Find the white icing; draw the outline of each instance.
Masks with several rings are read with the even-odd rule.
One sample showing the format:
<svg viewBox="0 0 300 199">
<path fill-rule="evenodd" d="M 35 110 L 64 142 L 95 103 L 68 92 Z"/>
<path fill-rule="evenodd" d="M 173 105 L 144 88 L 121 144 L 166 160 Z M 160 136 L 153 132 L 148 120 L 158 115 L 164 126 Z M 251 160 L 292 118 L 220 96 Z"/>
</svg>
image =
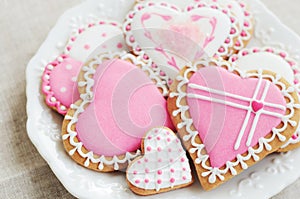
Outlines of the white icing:
<svg viewBox="0 0 300 199">
<path fill-rule="evenodd" d="M 144 149 L 145 153 L 143 157 L 139 158 L 135 161 L 130 166 L 127 171 L 127 178 L 130 183 L 136 187 L 141 188 L 147 190 L 154 190 L 158 191 L 164 188 L 172 188 L 175 186 L 191 183 L 192 179 L 191 171 L 188 158 L 187 159 L 186 153 L 181 144 L 179 140 L 176 136 L 171 130 L 164 128 L 154 128 L 146 134 L 144 141 Z"/>
<path fill-rule="evenodd" d="M 176 126 L 180 129 L 185 128 L 187 135 L 183 137 L 184 141 L 189 141 L 191 145 L 189 152 L 192 153 L 196 153 L 197 157 L 195 160 L 195 164 L 200 166 L 206 170 L 200 175 L 203 177 L 208 177 L 208 181 L 212 184 L 216 182 L 218 177 L 223 182 L 225 178 L 224 176 L 227 172 L 231 172 L 232 175 L 237 175 L 237 171 L 235 167 L 239 165 L 244 169 L 248 168 L 246 161 L 252 158 L 255 161 L 259 161 L 257 154 L 261 153 L 265 148 L 268 152 L 272 150 L 270 143 L 277 137 L 282 142 L 286 140 L 286 137 L 282 134 L 289 124 L 296 127 L 299 123 L 290 119 L 294 116 L 295 109 L 299 109 L 300 105 L 295 103 L 294 98 L 289 94 L 296 90 L 292 87 L 287 88 L 285 84 L 279 81 L 281 77 L 280 75 L 274 76 L 262 73 L 262 69 L 255 73 L 244 73 L 230 64 L 219 59 L 220 60 L 206 60 L 200 61 L 191 66 L 184 72 L 183 76 L 178 76 L 177 79 L 179 82 L 176 91 L 170 93 L 170 97 L 177 97 L 176 104 L 177 110 L 173 111 L 172 115 L 176 116 L 180 115 L 182 122 Z M 282 95 L 288 99 L 287 108 L 289 113 L 282 118 L 283 127 L 279 128 L 272 128 L 271 137 L 267 138 L 259 138 L 258 147 L 256 148 L 249 147 L 247 153 L 243 155 L 239 155 L 236 157 L 237 161 L 228 161 L 225 166 L 225 168 L 214 168 L 206 165 L 209 157 L 205 152 L 205 145 L 196 142 L 196 138 L 198 135 L 197 131 L 192 130 L 193 120 L 186 113 L 189 109 L 188 105 L 182 105 L 182 101 L 187 97 L 184 86 L 185 88 L 189 82 L 188 74 L 194 73 L 198 70 L 197 66 L 206 66 L 210 67 L 212 64 L 219 67 L 224 66 L 231 72 L 236 72 L 244 78 L 261 78 L 268 79 L 280 88 Z"/>
<path fill-rule="evenodd" d="M 123 164 L 129 162 L 141 154 L 139 150 L 133 153 L 127 152 L 121 160 L 118 156 L 113 156 L 111 160 L 102 155 L 99 157 L 94 155 L 92 151 L 85 153 L 82 149 L 83 143 L 77 141 L 77 131 L 72 130 L 72 126 L 77 124 L 78 119 L 79 115 L 84 112 L 85 108 L 90 104 L 93 99 L 93 93 L 92 89 L 95 82 L 93 78 L 92 78 L 96 71 L 94 68 L 94 65 L 101 64 L 105 60 L 109 60 L 115 58 L 119 58 L 123 60 L 129 60 L 136 66 L 141 68 L 144 72 L 148 74 L 151 79 L 157 80 L 158 87 L 160 85 L 159 80 L 153 73 L 153 71 L 149 70 L 149 66 L 143 62 L 139 60 L 133 55 L 123 51 L 124 52 L 119 52 L 103 54 L 96 56 L 94 60 L 89 65 L 83 66 L 84 76 L 84 81 L 78 82 L 78 87 L 85 87 L 85 93 L 80 95 L 82 102 L 79 106 L 75 105 L 71 105 L 71 109 L 75 111 L 73 116 L 66 115 L 65 120 L 70 121 L 67 126 L 67 132 L 62 138 L 69 141 L 70 145 L 74 147 L 73 149 L 69 151 L 69 155 L 73 155 L 76 151 L 81 157 L 86 159 L 84 166 L 87 167 L 92 163 L 97 163 L 99 171 L 104 169 L 104 165 L 113 165 L 115 170 L 119 170 L 119 164 Z"/>
<path fill-rule="evenodd" d="M 292 69 L 290 65 L 281 57 L 275 54 L 267 52 L 259 52 L 261 53 L 256 53 L 250 54 L 246 56 L 240 56 L 238 60 L 235 62 L 238 67 L 244 71 L 254 70 L 261 69 L 270 70 L 278 74 L 281 74 L 285 79 L 289 81 L 289 83 L 293 84 L 294 80 L 294 74 Z"/>
<path fill-rule="evenodd" d="M 102 52 L 102 53 L 110 51 L 119 51 L 126 50 L 123 38 L 123 34 L 120 28 L 116 26 L 104 24 L 104 25 L 95 26 L 91 28 L 89 28 L 78 36 L 75 42 L 74 42 L 70 51 L 70 56 L 82 62 L 86 61 L 88 57 L 93 57 Z M 120 42 L 123 47 L 119 48 L 117 46 Z"/>
<path fill-rule="evenodd" d="M 170 79 L 173 80 L 177 75 L 179 70 L 184 67 L 187 63 L 190 63 L 198 59 L 197 54 L 202 51 L 204 44 L 204 38 L 211 36 L 215 38 L 204 47 L 204 53 L 202 57 L 206 56 L 211 57 L 216 54 L 220 56 L 230 55 L 229 48 L 234 46 L 233 40 L 238 36 L 238 30 L 230 34 L 229 33 L 231 29 L 237 30 L 238 22 L 233 15 L 229 12 L 226 14 L 217 6 L 216 8 L 212 8 L 205 4 L 201 8 L 193 7 L 182 11 L 171 4 L 149 2 L 151 3 L 137 4 L 132 12 L 129 13 L 123 26 L 126 37 L 126 43 L 133 48 L 133 52 L 142 58 L 142 60 L 146 53 L 150 58 L 149 62 L 155 62 L 159 69 L 156 73 L 166 80 Z M 176 33 L 170 30 L 171 25 L 194 25 L 198 28 L 204 29 L 205 34 L 193 38 L 187 37 L 183 34 Z M 142 16 L 146 13 L 155 13 L 154 16 L 151 15 L 151 20 L 146 19 L 146 32 L 142 23 Z M 192 23 L 186 21 L 191 19 L 191 17 L 196 15 L 205 17 L 200 20 L 196 20 Z M 167 22 L 158 15 L 156 13 L 166 16 L 171 16 L 173 19 Z M 165 54 L 157 52 L 156 48 L 160 46 L 166 51 Z M 176 63 L 176 67 L 175 67 L 169 63 L 173 58 Z M 214 18 L 217 23 L 214 27 L 210 20 Z M 144 36 L 149 33 L 151 34 L 152 40 L 151 40 Z M 217 51 L 220 47 L 224 50 L 221 52 Z M 128 26 L 132 27 L 130 31 L 126 29 Z M 133 36 L 136 41 L 130 41 Z M 235 21 L 231 22 L 230 18 L 234 19 Z M 137 50 L 139 46 L 143 50 Z M 165 39 L 162 39 L 162 35 L 164 35 Z M 160 75 L 162 70 L 164 75 Z M 189 30 L 187 34 L 191 34 Z M 225 42 L 226 38 L 229 41 Z"/>
</svg>

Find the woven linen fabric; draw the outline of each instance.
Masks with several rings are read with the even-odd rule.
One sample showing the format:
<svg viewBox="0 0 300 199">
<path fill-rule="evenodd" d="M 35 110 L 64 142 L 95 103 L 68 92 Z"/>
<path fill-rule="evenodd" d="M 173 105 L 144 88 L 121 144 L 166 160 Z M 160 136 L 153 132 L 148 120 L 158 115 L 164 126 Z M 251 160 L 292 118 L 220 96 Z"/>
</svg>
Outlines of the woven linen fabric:
<svg viewBox="0 0 300 199">
<path fill-rule="evenodd" d="M 25 70 L 27 64 L 45 39 L 48 33 L 55 24 L 58 18 L 67 9 L 81 2 L 83 0 L 53 0 L 49 1 L 43 0 L 0 0 L 0 89 L 0 136 L 1 140 L 0 149 L 0 198 L 65 198 L 74 198 L 65 189 L 52 172 L 47 164 L 39 154 L 27 136 L 26 127 L 26 102 L 25 89 L 26 85 L 25 78 Z M 299 22 L 300 14 L 299 10 L 300 6 L 300 0 L 262 0 L 280 19 L 300 35 L 300 29 Z M 272 199 L 281 199 L 298 198 L 300 191 L 300 180 L 298 180 Z"/>
</svg>

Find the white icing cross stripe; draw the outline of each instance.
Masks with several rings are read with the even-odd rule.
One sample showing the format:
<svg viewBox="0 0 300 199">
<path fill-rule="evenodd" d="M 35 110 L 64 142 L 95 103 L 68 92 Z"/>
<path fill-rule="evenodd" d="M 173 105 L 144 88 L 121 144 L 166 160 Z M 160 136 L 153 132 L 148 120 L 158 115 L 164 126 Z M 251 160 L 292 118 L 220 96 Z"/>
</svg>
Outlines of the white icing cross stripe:
<svg viewBox="0 0 300 199">
<path fill-rule="evenodd" d="M 241 144 L 241 141 L 244 136 L 246 128 L 248 126 L 251 113 L 255 113 L 255 115 L 246 144 L 250 148 L 252 141 L 256 128 L 259 119 L 262 114 L 274 117 L 281 118 L 282 120 L 283 115 L 270 111 L 264 110 L 264 107 L 269 107 L 280 110 L 286 110 L 286 107 L 279 104 L 270 103 L 264 101 L 267 96 L 271 83 L 268 81 L 266 81 L 261 99 L 260 100 L 256 99 L 261 88 L 262 78 L 259 78 L 255 91 L 252 98 L 241 96 L 223 91 L 210 88 L 196 84 L 190 83 L 187 87 L 194 89 L 208 92 L 210 94 L 215 94 L 221 96 L 226 97 L 250 103 L 247 106 L 233 102 L 212 97 L 204 96 L 198 94 L 188 93 L 187 96 L 189 98 L 193 98 L 197 99 L 211 102 L 221 104 L 239 109 L 246 110 L 247 112 L 245 119 L 240 131 L 234 147 L 235 150 L 238 150 Z M 255 110 L 253 107 L 253 103 L 261 104 L 262 106 Z"/>
</svg>

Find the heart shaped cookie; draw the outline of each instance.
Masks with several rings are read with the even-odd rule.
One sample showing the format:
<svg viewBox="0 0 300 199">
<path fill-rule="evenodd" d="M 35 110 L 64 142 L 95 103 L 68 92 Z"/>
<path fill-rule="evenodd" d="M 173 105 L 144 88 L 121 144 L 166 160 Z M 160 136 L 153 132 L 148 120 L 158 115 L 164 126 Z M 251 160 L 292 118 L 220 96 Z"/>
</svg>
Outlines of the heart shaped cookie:
<svg viewBox="0 0 300 199">
<path fill-rule="evenodd" d="M 77 85 L 77 77 L 80 71 L 82 64 L 90 57 L 94 57 L 95 53 L 99 54 L 111 51 L 120 51 L 127 50 L 122 34 L 123 34 L 119 23 L 112 21 L 97 20 L 97 21 L 88 23 L 88 24 L 82 27 L 78 27 L 74 29 L 67 43 L 63 54 L 58 57 L 55 61 L 49 63 L 45 68 L 42 80 L 42 91 L 45 96 L 47 105 L 55 110 L 62 115 L 66 114 L 71 104 L 79 99 L 79 95 Z"/>
<path fill-rule="evenodd" d="M 239 36 L 238 21 L 229 11 L 224 8 L 220 8 L 216 5 L 207 5 L 203 3 L 194 6 L 190 6 L 184 11 L 171 4 L 147 2 L 143 4 L 137 4 L 131 12 L 130 11 L 123 26 L 127 44 L 133 51 L 137 55 L 142 59 L 146 61 L 153 62 L 153 65 L 157 66 L 157 72 L 163 79 L 168 80 L 168 84 L 176 77 L 180 69 L 184 67 L 186 63 L 192 62 L 206 56 L 212 57 L 215 55 L 226 57 L 230 55 L 235 42 Z"/>
<path fill-rule="evenodd" d="M 103 54 L 98 56 L 83 66 L 82 71 L 79 75 L 80 100 L 73 104 L 65 117 L 62 133 L 65 149 L 76 162 L 88 168 L 98 171 L 107 172 L 126 168 L 128 163 L 140 153 L 139 149 L 143 135 L 150 129 L 156 126 L 166 126 L 172 129 L 172 125 L 166 107 L 166 100 L 149 77 L 152 71 L 146 71 L 147 65 L 139 60 L 133 55 L 124 53 Z"/>
<path fill-rule="evenodd" d="M 200 61 L 183 69 L 171 88 L 170 95 L 168 102 L 168 109 L 181 137 L 193 160 L 200 182 L 205 190 L 210 190 L 218 186 L 262 159 L 267 155 L 279 149 L 292 135 L 298 126 L 300 114 L 300 107 L 297 92 L 286 80 L 279 75 L 269 71 L 258 70 L 245 73 L 233 67 L 230 63 L 220 60 L 207 60 L 205 61 Z"/>
<path fill-rule="evenodd" d="M 299 94 L 300 92 L 300 71 L 299 66 L 295 60 L 295 59 L 291 58 L 288 53 L 283 50 L 271 47 L 266 47 L 262 48 L 256 47 L 251 48 L 242 50 L 237 54 L 231 56 L 229 60 L 232 63 L 236 64 L 240 69 L 245 71 L 250 70 L 263 69 L 267 70 L 271 70 L 283 76 L 291 85 L 295 85 Z M 290 138 L 288 142 L 281 147 L 280 152 L 284 152 L 300 147 L 300 132 L 297 130 L 295 134 Z"/>
<path fill-rule="evenodd" d="M 150 195 L 169 191 L 188 186 L 193 183 L 193 179 L 188 159 L 180 141 L 173 132 L 173 131 L 165 127 L 159 127 L 150 130 L 144 137 L 141 147 L 143 156 L 137 158 L 131 162 L 127 169 L 126 176 L 130 189 L 135 193 L 141 195 Z"/>
<path fill-rule="evenodd" d="M 163 2 L 175 5 L 179 7 L 179 8 L 186 9 L 188 6 L 197 4 L 201 3 L 216 4 L 219 6 L 225 7 L 236 16 L 237 19 L 240 32 L 240 37 L 238 37 L 238 41 L 236 41 L 234 47 L 232 48 L 237 51 L 241 50 L 241 49 L 246 47 L 248 43 L 252 36 L 254 27 L 254 19 L 247 5 L 244 1 L 238 0 L 234 1 L 222 0 L 139 0 L 136 2 Z"/>
</svg>

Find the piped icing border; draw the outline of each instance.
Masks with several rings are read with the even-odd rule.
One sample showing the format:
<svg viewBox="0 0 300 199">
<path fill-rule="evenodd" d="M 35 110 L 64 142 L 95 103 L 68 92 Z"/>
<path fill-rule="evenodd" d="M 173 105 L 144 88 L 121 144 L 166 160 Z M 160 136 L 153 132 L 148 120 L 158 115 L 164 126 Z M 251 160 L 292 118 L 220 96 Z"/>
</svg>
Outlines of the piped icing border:
<svg viewBox="0 0 300 199">
<path fill-rule="evenodd" d="M 125 41 L 128 46 L 132 49 L 133 53 L 146 62 L 151 63 L 153 70 L 160 78 L 165 81 L 169 87 L 172 84 L 173 80 L 168 77 L 166 73 L 157 66 L 154 62 L 139 45 L 135 39 L 131 27 L 135 14 L 140 11 L 146 7 L 156 6 L 160 6 L 174 10 L 180 13 L 187 13 L 194 9 L 203 8 L 211 8 L 219 11 L 227 15 L 231 20 L 231 31 L 227 38 L 219 49 L 216 53 L 216 56 L 222 57 L 229 56 L 233 53 L 231 48 L 234 48 L 235 41 L 238 37 L 239 32 L 238 27 L 238 21 L 227 8 L 220 7 L 219 5 L 215 4 L 199 3 L 195 5 L 189 6 L 182 10 L 176 6 L 168 3 L 162 2 L 149 2 L 139 3 L 134 6 L 133 10 L 129 12 L 127 16 L 123 25 L 123 29 L 125 36 Z"/>
<path fill-rule="evenodd" d="M 294 83 L 298 93 L 300 94 L 300 70 L 299 66 L 295 60 L 285 51 L 284 50 L 272 47 L 262 47 L 264 48 L 257 47 L 253 47 L 248 49 L 243 49 L 237 54 L 232 55 L 229 59 L 230 62 L 234 63 L 239 59 L 244 56 L 245 56 L 257 53 L 264 52 L 272 53 L 272 54 L 280 56 L 283 59 L 288 63 L 293 71 L 294 75 Z M 294 134 L 292 138 L 290 138 L 288 142 L 281 147 L 282 150 L 291 144 L 298 144 L 300 141 L 300 130 L 299 128 L 295 134 Z"/>
<path fill-rule="evenodd" d="M 79 115 L 84 112 L 86 107 L 93 101 L 93 88 L 94 84 L 93 75 L 97 72 L 94 68 L 95 64 L 103 63 L 103 60 L 110 60 L 115 58 L 119 58 L 123 60 L 128 60 L 132 62 L 136 66 L 140 68 L 152 79 L 160 79 L 156 76 L 152 77 L 153 73 L 146 64 L 137 58 L 133 55 L 123 51 L 124 52 L 119 52 L 103 54 L 96 56 L 89 64 L 82 67 L 82 71 L 84 71 L 84 81 L 79 81 L 78 84 L 79 88 L 83 88 L 85 93 L 81 93 L 80 97 L 82 101 L 80 105 L 72 104 L 70 108 L 74 110 L 74 116 L 66 115 L 65 120 L 70 122 L 67 125 L 67 132 L 62 137 L 63 140 L 68 140 L 70 144 L 75 148 L 69 151 L 69 155 L 72 156 L 77 152 L 81 157 L 85 159 L 84 166 L 87 167 L 92 163 L 100 164 L 98 166 L 99 171 L 103 170 L 105 165 L 112 166 L 113 164 L 114 170 L 119 170 L 119 164 L 129 163 L 135 158 L 141 154 L 140 149 L 135 152 L 126 152 L 126 154 L 119 156 L 107 157 L 103 155 L 96 155 L 91 151 L 86 153 L 82 150 L 84 146 L 82 142 L 77 141 L 77 132 L 71 129 L 76 125 Z"/>
<path fill-rule="evenodd" d="M 63 104 L 55 97 L 55 93 L 52 90 L 51 86 L 50 85 L 51 78 L 51 74 L 54 69 L 56 66 L 61 64 L 65 59 L 69 58 L 69 56 L 64 54 L 62 55 L 61 55 L 54 61 L 46 65 L 42 78 L 42 92 L 44 93 L 46 100 L 47 105 L 56 109 L 58 113 L 64 115 L 66 114 L 69 107 L 65 107 L 67 106 Z"/>
<path fill-rule="evenodd" d="M 226 62 L 220 60 L 205 60 L 197 62 L 187 68 L 182 76 L 178 76 L 176 80 L 178 81 L 176 92 L 171 92 L 170 95 L 171 98 L 177 97 L 176 102 L 177 110 L 173 111 L 172 116 L 176 116 L 180 115 L 182 122 L 177 125 L 178 130 L 184 128 L 188 134 L 183 137 L 184 142 L 190 142 L 191 147 L 188 151 L 192 154 L 196 154 L 195 164 L 200 165 L 206 171 L 201 173 L 201 177 L 208 177 L 208 182 L 213 185 L 218 179 L 224 182 L 225 178 L 224 175 L 229 171 L 234 177 L 237 173 L 236 166 L 240 165 L 243 170 L 248 168 L 246 161 L 252 158 L 255 162 L 259 161 L 259 156 L 256 155 L 260 153 L 265 149 L 269 151 L 273 150 L 270 144 L 276 137 L 282 142 L 286 141 L 286 137 L 281 134 L 287 127 L 289 124 L 294 127 L 298 125 L 296 121 L 291 120 L 294 114 L 295 110 L 300 108 L 300 104 L 295 104 L 294 98 L 290 95 L 296 90 L 292 86 L 287 88 L 286 85 L 279 81 L 282 77 L 279 75 L 274 76 L 267 74 L 263 74 L 263 70 L 258 70 L 257 72 L 245 73 Z M 223 168 L 213 168 L 207 164 L 209 157 L 205 152 L 205 145 L 197 143 L 196 138 L 198 135 L 198 131 L 193 130 L 193 119 L 188 116 L 189 105 L 182 105 L 182 101 L 188 96 L 184 89 L 189 82 L 189 75 L 198 71 L 198 66 L 209 66 L 212 64 L 218 67 L 225 67 L 230 72 L 239 74 L 243 78 L 262 78 L 270 80 L 273 83 L 281 88 L 281 92 L 283 96 L 289 99 L 286 107 L 290 110 L 290 113 L 282 118 L 283 128 L 273 128 L 270 138 L 260 138 L 258 144 L 258 148 L 249 147 L 247 152 L 243 155 L 238 155 L 234 161 L 227 161 Z"/>
<path fill-rule="evenodd" d="M 254 31 L 254 18 L 251 12 L 249 11 L 246 3 L 240 0 L 237 0 L 233 1 L 228 1 L 228 3 L 226 7 L 232 12 L 232 7 L 229 5 L 232 3 L 237 4 L 240 8 L 243 13 L 243 14 L 244 19 L 242 23 L 240 23 L 239 22 L 240 35 L 235 43 L 233 47 L 234 50 L 238 51 L 246 47 L 245 43 L 246 44 L 250 40 L 252 36 L 252 32 Z M 223 5 L 223 3 L 219 3 L 218 0 L 208 0 L 213 2 L 213 4 L 218 5 Z M 240 26 L 240 24 L 242 24 L 242 26 Z"/>
</svg>

